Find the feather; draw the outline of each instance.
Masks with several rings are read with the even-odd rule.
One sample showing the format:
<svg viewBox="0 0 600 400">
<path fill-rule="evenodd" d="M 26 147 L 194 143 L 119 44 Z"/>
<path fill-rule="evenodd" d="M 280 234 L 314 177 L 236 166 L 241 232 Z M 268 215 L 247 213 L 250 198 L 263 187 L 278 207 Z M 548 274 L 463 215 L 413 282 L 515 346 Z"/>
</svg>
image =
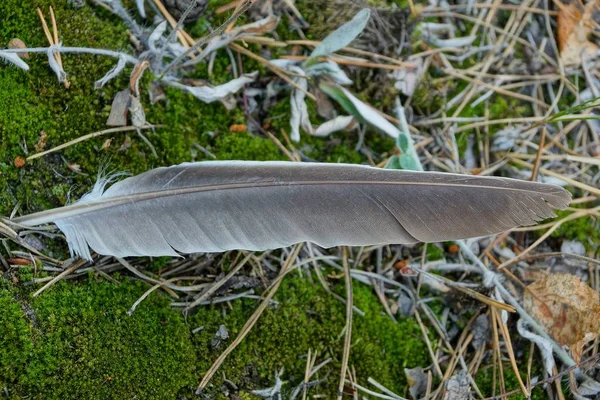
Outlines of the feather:
<svg viewBox="0 0 600 400">
<path fill-rule="evenodd" d="M 72 254 L 91 259 L 88 246 L 100 254 L 118 256 L 155 256 L 202 252 L 220 252 L 235 249 L 262 250 L 279 248 L 306 241 L 325 247 L 344 245 L 409 244 L 419 242 L 435 242 L 491 235 L 522 225 L 531 225 L 542 219 L 555 216 L 551 208 L 563 209 L 570 203 L 570 193 L 558 186 L 504 178 L 471 176 L 440 173 L 388 170 L 359 165 L 277 162 L 216 161 L 180 164 L 176 166 L 159 168 L 123 180 L 104 190 L 108 182 L 100 180 L 93 191 L 73 205 L 16 218 L 15 223 L 32 226 L 53 222 L 65 233 Z"/>
</svg>

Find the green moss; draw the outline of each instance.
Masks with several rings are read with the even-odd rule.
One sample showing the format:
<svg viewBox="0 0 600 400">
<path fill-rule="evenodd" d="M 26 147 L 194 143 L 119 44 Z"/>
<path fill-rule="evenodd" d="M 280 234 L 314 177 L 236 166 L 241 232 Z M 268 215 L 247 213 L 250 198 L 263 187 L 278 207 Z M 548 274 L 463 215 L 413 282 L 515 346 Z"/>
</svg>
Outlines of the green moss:
<svg viewBox="0 0 600 400">
<path fill-rule="evenodd" d="M 325 292 L 322 288 L 303 278 L 286 278 L 275 298 L 279 303 L 277 308 L 267 309 L 257 324 L 241 344 L 227 359 L 220 369 L 223 375 L 244 390 L 248 390 L 272 385 L 275 372 L 285 367 L 284 379 L 288 382 L 284 388 L 289 390 L 300 383 L 303 378 L 308 350 L 317 351 L 321 361 L 330 357 L 334 360 L 325 368 L 314 379 L 326 378 L 326 382 L 316 389 L 318 393 L 333 395 L 336 389 L 343 345 L 343 329 L 345 325 L 344 305 Z M 406 383 L 403 368 L 428 364 L 427 351 L 418 326 L 413 319 L 401 320 L 396 324 L 383 314 L 382 306 L 367 286 L 354 285 L 354 304 L 367 314 L 363 317 L 354 315 L 350 364 L 355 368 L 359 381 L 372 377 L 393 390 L 404 392 Z M 220 324 L 225 324 L 232 338 L 236 335 L 256 307 L 256 303 L 244 300 L 232 303 L 232 307 L 223 316 L 223 308 L 217 307 L 202 311 L 188 318 L 191 327 L 204 326 L 203 330 L 194 336 L 200 370 L 206 370 L 223 349 L 213 348 L 210 343 Z M 215 388 L 219 387 L 222 377 L 215 376 L 212 382 Z"/>
<path fill-rule="evenodd" d="M 204 373 L 238 333 L 258 304 L 255 300 L 245 299 L 232 302 L 230 306 L 216 306 L 200 309 L 185 318 L 168 307 L 169 300 L 155 292 L 143 301 L 130 317 L 126 312 L 148 287 L 139 282 L 124 278 L 120 284 L 97 282 L 90 276 L 90 280 L 82 284 L 60 283 L 32 300 L 23 286 L 16 292 L 5 280 L 0 291 L 0 304 L 3 310 L 0 320 L 0 382 L 15 397 L 76 399 L 81 398 L 174 398 L 178 395 L 192 394 L 200 374 Z M 330 357 L 334 360 L 315 377 L 326 379 L 317 392 L 333 394 L 336 388 L 341 359 L 345 321 L 345 306 L 305 277 L 290 277 L 285 280 L 275 298 L 279 306 L 267 310 L 244 341 L 227 359 L 212 382 L 207 394 L 217 396 L 224 376 L 245 392 L 271 385 L 276 371 L 285 368 L 286 391 L 303 380 L 307 351 L 318 352 L 320 361 Z M 350 362 L 362 382 L 370 376 L 401 394 L 407 389 L 403 368 L 428 364 L 428 354 L 418 326 L 413 319 L 402 319 L 395 323 L 383 313 L 383 308 L 368 286 L 354 284 L 354 304 L 367 315 L 354 317 L 351 356 Z M 220 324 L 226 325 L 230 338 L 217 346 L 211 344 Z M 343 283 L 333 285 L 335 291 L 343 293 Z M 202 331 L 192 334 L 192 330 L 201 326 Z"/>
<path fill-rule="evenodd" d="M 480 369 L 475 379 L 479 389 L 486 396 L 492 396 L 493 380 L 493 371 L 492 366 L 488 368 Z M 520 388 L 519 383 L 510 365 L 505 365 L 503 370 L 504 378 L 504 384 L 507 391 L 511 391 Z M 530 399 L 533 400 L 543 400 L 548 398 L 548 394 L 543 388 L 543 386 L 538 385 L 533 388 Z M 527 399 L 523 394 L 520 393 L 507 397 L 507 399 L 514 400 L 523 400 Z M 500 387 L 497 380 L 495 387 L 496 389 L 495 395 L 500 395 Z M 526 364 L 524 364 L 521 378 L 525 380 L 526 374 Z M 538 372 L 532 371 L 532 376 L 538 375 Z"/>
<path fill-rule="evenodd" d="M 262 161 L 271 160 L 283 160 L 288 159 L 283 156 L 278 148 L 273 142 L 268 139 L 253 136 L 247 133 L 240 133 L 236 134 L 217 135 L 214 147 L 215 154 L 219 160 L 258 160 Z"/>
<path fill-rule="evenodd" d="M 600 221 L 592 216 L 589 216 L 565 222 L 558 227 L 550 236 L 554 238 L 564 240 L 578 241 L 584 244 L 587 250 L 597 250 L 598 243 L 600 243 Z M 563 218 L 572 213 L 568 211 L 557 211 L 558 219 Z"/>
<path fill-rule="evenodd" d="M 6 382 L 9 392 L 15 396 L 29 396 L 33 398 L 88 399 L 157 398 L 174 398 L 179 389 L 195 383 L 195 357 L 188 331 L 180 315 L 170 309 L 166 298 L 153 294 L 138 306 L 131 317 L 125 313 L 147 288 L 142 283 L 126 280 L 120 285 L 90 282 L 80 285 L 61 283 L 30 302 L 32 323 L 30 328 L 8 290 L 0 293 L 0 301 L 3 307 L 1 328 L 2 340 L 6 342 L 0 351 L 0 381 Z"/>
<path fill-rule="evenodd" d="M 11 382 L 14 382 L 24 371 L 29 353 L 33 350 L 34 345 L 30 330 L 23 311 L 19 303 L 13 299 L 13 295 L 6 289 L 0 289 L 0 323 L 0 386 L 5 387 Z"/>
</svg>

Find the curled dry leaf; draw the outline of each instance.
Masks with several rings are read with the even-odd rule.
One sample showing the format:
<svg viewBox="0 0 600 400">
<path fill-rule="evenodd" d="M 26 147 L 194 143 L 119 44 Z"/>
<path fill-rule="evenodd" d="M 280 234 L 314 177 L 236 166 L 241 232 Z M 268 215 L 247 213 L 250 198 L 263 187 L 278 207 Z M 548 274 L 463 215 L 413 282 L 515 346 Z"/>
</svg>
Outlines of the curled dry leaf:
<svg viewBox="0 0 600 400">
<path fill-rule="evenodd" d="M 15 38 L 8 43 L 8 49 L 24 49 L 28 47 L 24 43 L 21 39 Z M 20 58 L 29 60 L 30 58 L 28 51 L 23 53 L 17 53 Z"/>
<path fill-rule="evenodd" d="M 107 120 L 106 124 L 109 126 L 123 126 L 127 125 L 127 121 L 131 95 L 129 89 L 125 89 L 125 90 L 118 92 L 112 102 L 110 114 Z"/>
<path fill-rule="evenodd" d="M 600 317 L 600 295 L 577 277 L 570 274 L 552 274 L 529 285 L 524 295 L 524 307 L 554 338 L 560 344 L 569 347 L 576 362 L 580 361 L 584 345 L 595 338 L 600 332 L 600 325 L 598 321 Z"/>
<path fill-rule="evenodd" d="M 557 18 L 558 29 L 557 34 L 557 38 L 561 59 L 565 65 L 580 65 L 582 61 L 582 55 L 591 55 L 598 50 L 598 46 L 587 38 L 593 31 L 595 23 L 591 15 L 598 6 L 600 2 L 596 0 L 586 2 L 582 12 L 579 6 L 575 1 L 570 4 L 559 4 L 560 11 Z"/>
</svg>

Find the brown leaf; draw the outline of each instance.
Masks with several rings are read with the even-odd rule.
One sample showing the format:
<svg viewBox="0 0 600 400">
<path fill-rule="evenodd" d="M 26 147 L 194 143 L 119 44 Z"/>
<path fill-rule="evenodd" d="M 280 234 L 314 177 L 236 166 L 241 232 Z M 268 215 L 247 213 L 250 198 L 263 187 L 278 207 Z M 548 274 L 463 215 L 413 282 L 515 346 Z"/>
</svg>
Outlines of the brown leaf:
<svg viewBox="0 0 600 400">
<path fill-rule="evenodd" d="M 580 361 L 584 345 L 595 338 L 600 332 L 600 295 L 577 277 L 573 275 L 556 273 L 547 276 L 529 285 L 524 295 L 524 307 L 549 333 L 558 343 L 569 347 L 576 362 Z"/>
<path fill-rule="evenodd" d="M 592 33 L 595 23 L 591 15 L 598 5 L 598 0 L 587 1 L 582 12 L 576 1 L 567 5 L 563 4 L 559 5 L 559 11 L 557 19 L 558 29 L 557 34 L 557 38 L 561 59 L 565 65 L 580 65 L 582 61 L 582 54 L 590 55 L 594 53 L 598 50 L 598 46 L 594 43 L 588 40 L 588 36 Z"/>
<path fill-rule="evenodd" d="M 15 38 L 8 43 L 8 49 L 24 49 L 28 47 L 24 43 L 21 39 Z M 18 56 L 23 59 L 30 59 L 29 52 L 24 52 L 26 53 L 18 53 Z"/>
</svg>

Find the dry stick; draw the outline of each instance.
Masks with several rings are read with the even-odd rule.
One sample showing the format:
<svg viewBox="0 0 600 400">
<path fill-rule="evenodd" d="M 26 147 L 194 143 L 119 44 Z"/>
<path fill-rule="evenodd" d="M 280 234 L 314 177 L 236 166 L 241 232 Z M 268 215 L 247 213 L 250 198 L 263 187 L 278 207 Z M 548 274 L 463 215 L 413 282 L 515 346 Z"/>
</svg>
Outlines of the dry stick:
<svg viewBox="0 0 600 400">
<path fill-rule="evenodd" d="M 36 297 L 45 290 L 60 280 L 61 280 L 66 276 L 70 274 L 83 265 L 88 261 L 79 259 L 81 260 L 74 261 L 72 265 L 56 276 L 41 288 L 33 294 L 33 297 Z"/>
<path fill-rule="evenodd" d="M 134 131 L 138 129 L 145 129 L 158 128 L 164 125 L 153 125 L 155 126 L 150 126 L 138 128 L 133 126 L 120 127 L 116 128 L 112 128 L 100 131 L 95 132 L 85 135 L 73 140 L 55 147 L 46 151 L 40 152 L 26 158 L 27 162 L 28 161 L 32 160 L 68 147 L 77 143 L 79 143 L 89 139 L 105 135 L 110 133 L 130 131 Z"/>
<path fill-rule="evenodd" d="M 230 9 L 234 9 L 238 7 L 238 6 L 241 2 L 241 0 L 236 0 L 229 3 L 218 8 L 216 8 L 218 9 L 214 12 L 218 15 L 230 10 Z"/>
<path fill-rule="evenodd" d="M 583 216 L 594 214 L 598 214 L 600 210 L 600 206 L 597 207 L 590 210 L 586 209 L 579 212 L 575 212 L 567 217 L 562 219 L 557 222 L 537 240 L 532 244 L 528 248 L 522 252 L 516 257 L 501 264 L 497 267 L 499 271 L 500 270 L 513 263 L 521 260 L 530 252 L 538 246 L 553 232 L 564 223 L 571 220 L 579 218 Z"/>
<path fill-rule="evenodd" d="M 54 45 L 58 45 L 59 41 L 57 24 L 52 6 L 50 6 L 49 9 L 51 20 L 53 32 Z M 57 63 L 61 66 L 62 66 L 62 59 L 60 53 L 56 54 Z"/>
<path fill-rule="evenodd" d="M 338 387 L 337 400 L 342 399 L 344 385 L 348 364 L 350 352 L 352 328 L 353 297 L 352 284 L 352 279 L 348 263 L 347 249 L 344 245 L 342 248 L 342 263 L 344 271 L 345 284 L 346 288 L 346 317 L 345 336 L 343 352 L 342 365 L 340 375 L 341 375 Z"/>
<path fill-rule="evenodd" d="M 420 328 L 422 335 L 425 340 L 426 346 L 433 364 L 435 372 L 438 377 L 443 377 L 444 374 L 442 373 L 441 369 L 437 360 L 429 339 L 428 338 L 426 329 L 419 314 L 418 308 L 416 309 L 414 314 Z"/>
<path fill-rule="evenodd" d="M 250 331 L 262 314 L 277 291 L 286 274 L 290 271 L 292 263 L 299 253 L 302 247 L 302 244 L 297 244 L 283 266 L 278 276 L 271 286 L 263 300 L 252 316 L 248 320 L 236 338 L 231 344 L 216 360 L 206 373 L 196 391 L 196 394 L 200 394 L 215 373 L 225 360 L 228 355 L 236 348 Z"/>
<path fill-rule="evenodd" d="M 248 261 L 254 254 L 250 253 L 241 261 L 223 278 L 219 281 L 212 284 L 210 288 L 197 299 L 186 307 L 182 312 L 187 312 L 192 308 L 200 304 L 214 293 L 235 275 Z"/>
<path fill-rule="evenodd" d="M 298 90 L 302 91 L 305 95 L 315 101 L 317 100 L 316 97 L 300 86 L 295 82 L 280 68 L 273 64 L 268 60 L 255 54 L 243 47 L 233 42 L 228 45 L 232 50 L 237 51 L 263 64 L 279 77 Z"/>
</svg>

